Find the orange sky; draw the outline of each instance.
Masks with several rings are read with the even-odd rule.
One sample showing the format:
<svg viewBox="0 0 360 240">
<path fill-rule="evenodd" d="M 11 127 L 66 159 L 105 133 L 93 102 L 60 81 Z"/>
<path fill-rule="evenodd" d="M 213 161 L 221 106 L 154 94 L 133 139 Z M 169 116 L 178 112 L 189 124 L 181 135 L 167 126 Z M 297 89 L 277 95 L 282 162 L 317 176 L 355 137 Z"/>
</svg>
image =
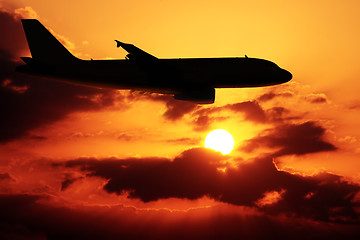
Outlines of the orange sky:
<svg viewBox="0 0 360 240">
<path fill-rule="evenodd" d="M 178 231 L 185 221 L 196 222 L 194 211 L 199 211 L 201 220 L 209 224 L 220 214 L 229 217 L 232 209 L 238 214 L 236 220 L 247 226 L 245 215 L 258 220 L 264 216 L 278 226 L 294 229 L 286 216 L 298 216 L 297 222 L 310 232 L 311 221 L 319 221 L 324 224 L 321 234 L 329 222 L 345 218 L 349 226 L 348 233 L 352 235 L 351 224 L 359 223 L 359 194 L 348 193 L 343 206 L 332 205 L 332 198 L 343 197 L 338 177 L 348 181 L 347 189 L 357 189 L 360 182 L 360 139 L 359 116 L 360 102 L 358 95 L 360 71 L 358 60 L 360 54 L 359 1 L 186 1 L 102 1 L 64 1 L 12 0 L 0 2 L 1 12 L 10 28 L 0 28 L 5 37 L 0 43 L 1 62 L 9 72 L 1 73 L 1 101 L 0 115 L 9 116 L 0 122 L 4 130 L 0 140 L 0 201 L 9 202 L 8 197 L 36 196 L 41 199 L 33 203 L 36 209 L 46 209 L 52 212 L 58 206 L 79 217 L 88 207 L 93 208 L 89 214 L 104 214 L 106 221 L 113 218 L 122 219 L 134 208 L 144 219 L 164 221 Z M 55 32 L 56 36 L 66 41 L 70 51 L 80 58 L 89 59 L 124 58 L 126 52 L 117 48 L 114 39 L 131 43 L 160 58 L 249 56 L 271 60 L 293 73 L 293 81 L 279 86 L 251 89 L 217 89 L 215 105 L 199 105 L 173 100 L 168 96 L 146 95 L 123 91 L 84 88 L 14 75 L 11 66 L 18 64 L 14 59 L 29 54 L 19 21 L 20 17 L 35 17 Z M 324 183 L 334 194 L 324 197 L 329 199 L 328 218 L 306 215 L 301 209 L 313 209 L 316 204 L 297 205 L 290 200 L 294 189 L 305 189 L 315 183 L 314 190 L 304 193 L 305 200 L 327 191 L 321 188 Z M 235 138 L 235 147 L 232 153 L 225 157 L 202 152 L 203 142 L 208 132 L 219 127 L 228 130 Z M 178 176 L 179 181 L 188 182 L 187 176 L 196 176 L 193 171 L 197 172 L 202 181 L 210 181 L 214 189 L 196 185 L 185 190 L 170 176 Z M 356 208 L 356 219 L 348 220 L 349 216 L 337 209 L 342 207 Z M 147 170 L 160 171 L 158 175 L 137 174 L 143 168 L 142 161 L 148 162 Z M 163 176 L 158 189 L 146 183 Z M 117 215 L 107 214 L 104 206 L 116 209 Z M 267 173 L 278 176 L 277 180 L 266 179 Z M 140 220 L 141 228 L 147 229 L 147 220 Z M 225 166 L 228 170 L 220 173 L 214 171 Z M 168 169 L 169 176 L 165 176 L 159 169 Z M 109 166 L 120 171 L 116 174 L 109 170 Z M 250 181 L 247 186 L 236 181 Z M 55 213 L 54 222 L 62 218 Z M 237 193 L 236 183 L 243 192 Z M 171 164 L 162 166 L 163 162 L 168 160 Z M 271 187 L 260 185 L 268 181 Z M 27 86 L 23 93 L 18 87 Z M 168 181 L 169 189 L 161 184 Z M 194 160 L 193 168 L 187 163 Z M 310 221 L 304 224 L 302 217 Z"/>
</svg>

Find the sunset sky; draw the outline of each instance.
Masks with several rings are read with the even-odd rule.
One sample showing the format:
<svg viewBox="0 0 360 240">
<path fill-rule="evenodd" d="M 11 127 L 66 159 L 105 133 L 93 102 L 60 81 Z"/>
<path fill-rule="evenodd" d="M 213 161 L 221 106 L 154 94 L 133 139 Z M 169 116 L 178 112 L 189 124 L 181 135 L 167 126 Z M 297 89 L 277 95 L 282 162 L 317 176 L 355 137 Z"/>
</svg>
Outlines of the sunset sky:
<svg viewBox="0 0 360 240">
<path fill-rule="evenodd" d="M 150 0 L 126 1 L 120 0 L 86 1 L 0 0 L 0 239 L 307 239 L 360 239 L 360 65 L 358 59 L 360 55 L 359 0 L 297 1 L 274 0 L 234 1 L 191 0 L 175 1 Z M 126 52 L 116 47 L 115 39 L 133 44 L 159 58 L 241 57 L 245 56 L 271 60 L 294 75 L 289 83 L 276 86 L 250 89 L 216 89 L 216 102 L 208 106 L 174 100 L 171 96 L 105 89 L 88 88 L 15 73 L 15 67 L 24 63 L 19 58 L 30 55 L 21 23 L 21 18 L 36 18 L 45 26 L 76 56 L 83 59 L 124 59 Z M 229 131 L 235 140 L 234 150 L 228 156 L 203 147 L 208 132 L 220 128 Z"/>
</svg>

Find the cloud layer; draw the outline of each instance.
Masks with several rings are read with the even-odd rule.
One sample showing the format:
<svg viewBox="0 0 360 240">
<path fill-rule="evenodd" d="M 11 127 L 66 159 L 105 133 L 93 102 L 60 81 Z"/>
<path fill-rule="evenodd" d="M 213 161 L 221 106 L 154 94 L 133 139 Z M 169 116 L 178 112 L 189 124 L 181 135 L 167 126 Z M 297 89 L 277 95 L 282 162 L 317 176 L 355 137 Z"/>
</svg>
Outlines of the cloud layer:
<svg viewBox="0 0 360 240">
<path fill-rule="evenodd" d="M 360 189 L 359 185 L 346 181 L 340 176 L 324 172 L 313 176 L 302 176 L 278 170 L 270 157 L 256 158 L 249 162 L 237 161 L 237 167 L 231 167 L 224 156 L 206 149 L 199 148 L 185 151 L 179 156 L 173 159 L 158 159 L 154 158 L 132 159 L 82 159 L 67 161 L 62 167 L 69 168 L 76 168 L 87 173 L 88 176 L 96 176 L 109 180 L 103 189 L 111 193 L 122 194 L 127 192 L 129 197 L 139 199 L 145 202 L 169 198 L 178 198 L 195 199 L 207 196 L 221 202 L 242 206 L 258 207 L 267 213 L 278 214 L 282 213 L 326 221 L 333 221 L 356 222 L 360 219 L 355 209 L 360 204 L 354 201 L 356 195 Z M 281 198 L 270 204 L 263 206 L 258 206 L 257 202 L 270 192 L 282 192 Z M 227 167 L 226 172 L 218 171 L 222 167 Z M 69 183 L 66 179 L 63 183 Z"/>
<path fill-rule="evenodd" d="M 359 238 L 358 225 L 335 225 L 293 217 L 289 218 L 284 216 L 278 217 L 266 216 L 250 209 L 238 207 L 230 207 L 225 205 L 211 208 L 196 209 L 185 212 L 172 212 L 165 210 L 160 211 L 148 210 L 139 210 L 129 207 L 118 206 L 108 207 L 77 206 L 71 207 L 50 202 L 47 196 L 40 196 L 22 195 L 0 195 L 0 235 L 1 239 L 240 239 L 263 239 L 269 237 L 283 239 L 355 239 Z"/>
</svg>

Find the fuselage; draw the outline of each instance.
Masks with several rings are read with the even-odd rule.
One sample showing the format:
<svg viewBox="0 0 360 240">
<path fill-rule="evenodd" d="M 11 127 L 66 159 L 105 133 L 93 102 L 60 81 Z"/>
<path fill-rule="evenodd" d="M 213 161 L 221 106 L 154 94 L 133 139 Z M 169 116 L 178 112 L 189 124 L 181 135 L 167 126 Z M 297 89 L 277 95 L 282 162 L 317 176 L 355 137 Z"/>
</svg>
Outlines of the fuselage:
<svg viewBox="0 0 360 240">
<path fill-rule="evenodd" d="M 257 87 L 275 85 L 289 81 L 292 77 L 291 73 L 279 67 L 274 63 L 267 60 L 254 58 L 201 58 L 159 59 L 159 61 L 149 66 L 142 66 L 129 60 L 87 60 L 75 59 L 71 61 L 63 62 L 50 61 L 46 63 L 37 62 L 31 58 L 23 58 L 27 65 L 18 67 L 17 71 L 41 76 L 49 78 L 83 85 L 106 88 L 147 90 L 155 92 L 174 91 L 188 87 L 229 88 Z"/>
</svg>

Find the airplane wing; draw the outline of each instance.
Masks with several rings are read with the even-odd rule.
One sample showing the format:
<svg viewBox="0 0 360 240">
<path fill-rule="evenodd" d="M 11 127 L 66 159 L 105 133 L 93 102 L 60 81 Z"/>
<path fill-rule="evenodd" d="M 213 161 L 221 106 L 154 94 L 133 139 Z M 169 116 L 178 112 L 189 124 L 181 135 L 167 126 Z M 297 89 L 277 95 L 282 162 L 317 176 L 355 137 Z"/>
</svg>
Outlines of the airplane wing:
<svg viewBox="0 0 360 240">
<path fill-rule="evenodd" d="M 131 44 L 124 43 L 117 40 L 115 40 L 117 44 L 117 47 L 121 47 L 130 54 L 127 55 L 127 58 L 131 60 L 135 60 L 137 62 L 143 62 L 141 63 L 147 62 L 151 63 L 159 61 L 157 60 L 159 59 L 150 54 Z"/>
<path fill-rule="evenodd" d="M 128 52 L 126 59 L 130 60 L 135 64 L 139 66 L 139 68 L 143 70 L 148 73 L 149 77 L 149 81 L 158 83 L 160 82 L 169 83 L 167 79 L 173 79 L 177 77 L 181 76 L 181 73 L 176 69 L 170 66 L 162 61 L 156 57 L 150 54 L 131 44 L 124 43 L 117 40 L 116 39 L 117 47 L 121 47 Z"/>
</svg>

